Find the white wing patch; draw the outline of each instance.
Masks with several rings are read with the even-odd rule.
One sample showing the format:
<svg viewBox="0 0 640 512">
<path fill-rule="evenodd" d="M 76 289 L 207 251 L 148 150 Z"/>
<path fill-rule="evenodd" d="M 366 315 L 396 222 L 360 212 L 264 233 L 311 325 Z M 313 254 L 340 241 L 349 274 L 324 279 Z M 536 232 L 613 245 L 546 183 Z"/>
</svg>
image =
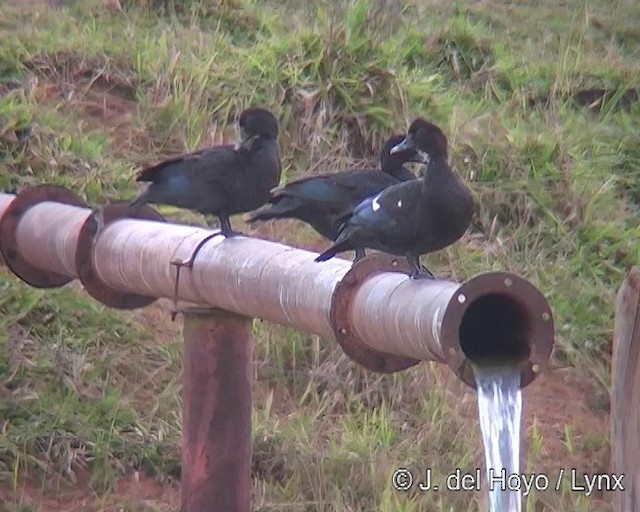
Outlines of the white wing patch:
<svg viewBox="0 0 640 512">
<path fill-rule="evenodd" d="M 381 207 L 381 206 L 378 201 L 380 194 L 377 195 L 377 196 L 373 198 L 371 205 L 371 207 L 374 212 L 380 209 Z"/>
<path fill-rule="evenodd" d="M 399 200 L 397 203 L 397 207 L 400 208 L 402 208 L 402 200 Z"/>
</svg>

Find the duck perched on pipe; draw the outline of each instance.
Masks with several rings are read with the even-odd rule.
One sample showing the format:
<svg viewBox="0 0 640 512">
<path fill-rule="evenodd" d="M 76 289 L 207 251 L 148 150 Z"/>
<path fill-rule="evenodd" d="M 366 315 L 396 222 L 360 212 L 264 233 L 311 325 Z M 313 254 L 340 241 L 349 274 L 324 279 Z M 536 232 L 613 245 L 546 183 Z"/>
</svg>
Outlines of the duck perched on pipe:
<svg viewBox="0 0 640 512">
<path fill-rule="evenodd" d="M 416 151 L 427 166 L 422 179 L 405 182 L 390 186 L 375 196 L 367 198 L 346 215 L 339 236 L 332 246 L 319 255 L 316 261 L 325 261 L 344 251 L 370 248 L 394 255 L 405 256 L 411 268 L 411 277 L 417 279 L 426 277 L 433 278 L 433 274 L 427 269 L 422 271 L 419 260 L 420 255 L 443 249 L 461 238 L 470 224 L 474 210 L 474 202 L 471 192 L 450 167 L 448 161 L 448 140 L 439 127 L 419 117 L 412 123 L 404 140 L 391 149 L 391 154 L 412 149 Z"/>
</svg>

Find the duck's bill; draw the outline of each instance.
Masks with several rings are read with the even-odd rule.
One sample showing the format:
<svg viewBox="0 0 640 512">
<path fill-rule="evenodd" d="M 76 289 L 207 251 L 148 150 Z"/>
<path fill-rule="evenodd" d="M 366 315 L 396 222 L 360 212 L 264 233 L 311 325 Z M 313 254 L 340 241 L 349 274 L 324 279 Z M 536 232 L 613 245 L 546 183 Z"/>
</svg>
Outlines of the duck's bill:
<svg viewBox="0 0 640 512">
<path fill-rule="evenodd" d="M 236 152 L 242 150 L 240 149 L 250 150 L 253 142 L 256 136 L 252 136 L 248 134 L 244 128 L 240 128 L 240 135 L 234 146 L 234 149 Z"/>
<path fill-rule="evenodd" d="M 246 147 L 246 146 L 249 142 L 249 138 L 243 135 L 239 137 L 234 146 L 234 151 L 239 151 L 244 148 Z"/>
<path fill-rule="evenodd" d="M 402 142 L 392 147 L 390 151 L 390 154 L 395 154 L 404 151 L 409 150 L 413 150 L 414 148 L 413 142 L 410 137 L 405 137 Z"/>
</svg>

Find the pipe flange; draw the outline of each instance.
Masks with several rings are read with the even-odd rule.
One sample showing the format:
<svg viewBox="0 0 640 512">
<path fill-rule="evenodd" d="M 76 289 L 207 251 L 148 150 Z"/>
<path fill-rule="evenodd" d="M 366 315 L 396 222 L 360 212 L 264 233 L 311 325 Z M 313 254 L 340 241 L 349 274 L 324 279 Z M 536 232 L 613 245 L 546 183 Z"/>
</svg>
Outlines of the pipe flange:
<svg viewBox="0 0 640 512">
<path fill-rule="evenodd" d="M 108 224 L 125 218 L 166 222 L 163 216 L 148 205 L 144 205 L 136 210 L 129 208 L 127 201 L 117 201 L 107 205 L 88 216 L 79 233 L 76 252 L 76 266 L 79 279 L 85 289 L 90 296 L 104 304 L 115 309 L 130 310 L 148 306 L 158 299 L 154 297 L 129 293 L 125 293 L 107 286 L 99 277 L 93 265 L 93 247 L 96 239 Z"/>
<path fill-rule="evenodd" d="M 30 208 L 42 202 L 54 202 L 86 208 L 87 204 L 84 200 L 72 191 L 64 187 L 57 185 L 44 184 L 23 189 L 11 202 L 0 220 L 0 250 L 5 261 L 10 270 L 20 279 L 30 285 L 37 288 L 54 288 L 64 286 L 75 278 L 38 268 L 30 264 L 19 251 L 16 234 L 21 219 Z"/>
<path fill-rule="evenodd" d="M 523 328 L 526 333 L 526 338 L 536 342 L 528 344 L 529 352 L 520 356 L 518 364 L 521 375 L 521 387 L 524 388 L 537 378 L 549 361 L 554 346 L 554 323 L 552 310 L 544 295 L 532 284 L 518 275 L 504 272 L 493 272 L 478 275 L 467 281 L 458 288 L 443 315 L 440 336 L 444 358 L 446 363 L 462 381 L 471 387 L 476 388 L 475 375 L 468 356 L 464 352 L 460 342 L 460 334 L 463 317 L 470 306 L 485 297 L 505 297 L 523 309 Z"/>
<path fill-rule="evenodd" d="M 404 370 L 418 364 L 420 360 L 382 352 L 369 348 L 357 337 L 350 325 L 349 318 L 351 303 L 361 283 L 374 274 L 386 272 L 393 272 L 410 273 L 410 268 L 404 258 L 394 257 L 384 253 L 371 253 L 361 260 L 354 263 L 335 288 L 332 299 L 330 318 L 336 339 L 347 356 L 357 363 L 369 370 L 381 373 L 392 373 Z"/>
</svg>

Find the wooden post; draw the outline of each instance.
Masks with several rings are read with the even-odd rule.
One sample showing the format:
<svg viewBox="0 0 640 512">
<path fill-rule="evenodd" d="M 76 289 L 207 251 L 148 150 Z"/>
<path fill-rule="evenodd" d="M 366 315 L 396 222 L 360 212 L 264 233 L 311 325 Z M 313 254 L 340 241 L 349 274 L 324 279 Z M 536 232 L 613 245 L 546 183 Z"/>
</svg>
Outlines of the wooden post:
<svg viewBox="0 0 640 512">
<path fill-rule="evenodd" d="M 611 376 L 611 411 L 610 415 L 612 470 L 616 475 L 625 474 L 623 481 L 624 491 L 616 490 L 614 494 L 614 511 L 619 512 L 628 512 L 640 510 L 640 268 L 633 267 L 617 293 L 616 303 Z"/>
<path fill-rule="evenodd" d="M 186 512 L 249 512 L 251 500 L 251 400 L 252 350 L 250 338 L 251 319 L 219 310 L 193 308 L 184 310 L 183 346 L 183 440 L 181 482 L 182 490 L 182 510 Z"/>
</svg>

